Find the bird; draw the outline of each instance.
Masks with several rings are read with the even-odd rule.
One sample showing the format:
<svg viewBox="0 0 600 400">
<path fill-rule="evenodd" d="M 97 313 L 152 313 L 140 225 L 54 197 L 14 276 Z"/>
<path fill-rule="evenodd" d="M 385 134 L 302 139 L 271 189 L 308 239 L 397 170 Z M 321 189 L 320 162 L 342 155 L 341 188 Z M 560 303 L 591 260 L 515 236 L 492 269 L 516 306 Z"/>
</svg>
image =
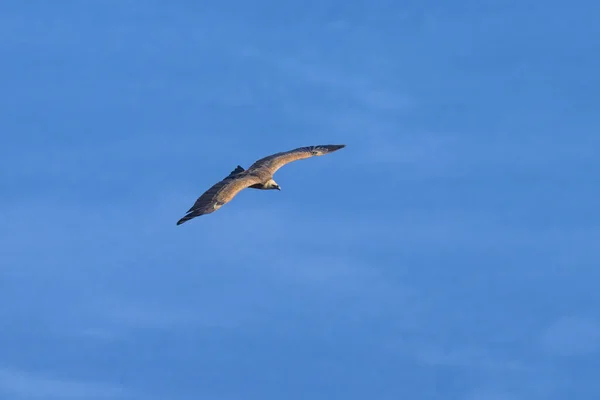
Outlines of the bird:
<svg viewBox="0 0 600 400">
<path fill-rule="evenodd" d="M 281 186 L 272 178 L 276 171 L 288 163 L 315 156 L 322 156 L 344 148 L 346 144 L 334 145 L 329 144 L 300 147 L 292 150 L 276 153 L 257 160 L 247 170 L 239 165 L 227 176 L 204 192 L 182 218 L 178 220 L 177 226 L 196 217 L 212 213 L 219 209 L 225 204 L 231 201 L 242 190 L 248 188 L 263 190 L 281 190 Z"/>
</svg>

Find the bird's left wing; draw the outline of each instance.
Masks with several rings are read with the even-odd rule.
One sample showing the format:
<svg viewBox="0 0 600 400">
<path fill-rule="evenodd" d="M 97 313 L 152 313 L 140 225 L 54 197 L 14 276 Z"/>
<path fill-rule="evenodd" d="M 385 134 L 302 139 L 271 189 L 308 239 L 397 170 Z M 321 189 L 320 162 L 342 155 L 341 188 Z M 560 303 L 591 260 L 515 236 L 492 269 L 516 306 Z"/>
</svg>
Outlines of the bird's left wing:
<svg viewBox="0 0 600 400">
<path fill-rule="evenodd" d="M 260 169 L 268 171 L 272 175 L 281 167 L 291 162 L 315 156 L 321 156 L 336 151 L 345 147 L 345 145 L 317 145 L 315 146 L 310 146 L 302 147 L 288 151 L 274 154 L 258 160 L 248 168 L 248 171 L 255 169 Z"/>
</svg>

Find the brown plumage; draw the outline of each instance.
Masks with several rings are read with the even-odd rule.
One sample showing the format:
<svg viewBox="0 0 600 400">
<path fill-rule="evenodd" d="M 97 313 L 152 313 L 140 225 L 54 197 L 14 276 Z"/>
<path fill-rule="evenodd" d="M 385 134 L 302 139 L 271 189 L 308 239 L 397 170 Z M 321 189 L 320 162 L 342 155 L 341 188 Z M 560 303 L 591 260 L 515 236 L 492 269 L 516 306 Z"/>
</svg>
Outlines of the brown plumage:
<svg viewBox="0 0 600 400">
<path fill-rule="evenodd" d="M 239 165 L 225 178 L 211 187 L 197 199 L 193 206 L 189 209 L 186 215 L 177 222 L 177 226 L 197 216 L 212 213 L 230 201 L 243 189 L 250 188 L 263 190 L 280 189 L 279 185 L 273 180 L 274 173 L 283 166 L 291 162 L 315 156 L 321 156 L 338 150 L 345 147 L 345 145 L 318 145 L 297 148 L 289 151 L 277 153 L 258 160 L 245 170 Z"/>
</svg>

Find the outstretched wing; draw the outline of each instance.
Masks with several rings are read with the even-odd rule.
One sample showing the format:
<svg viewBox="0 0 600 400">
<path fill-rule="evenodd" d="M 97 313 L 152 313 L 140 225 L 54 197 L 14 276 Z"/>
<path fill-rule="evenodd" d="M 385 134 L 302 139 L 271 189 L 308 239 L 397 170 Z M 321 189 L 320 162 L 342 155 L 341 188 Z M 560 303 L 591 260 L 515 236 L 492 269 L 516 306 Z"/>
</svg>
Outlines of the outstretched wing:
<svg viewBox="0 0 600 400">
<path fill-rule="evenodd" d="M 252 170 L 259 169 L 268 171 L 271 176 L 281 167 L 291 162 L 315 156 L 321 156 L 338 150 L 345 147 L 345 145 L 317 145 L 313 146 L 301 147 L 296 149 L 271 155 L 258 160 L 247 169 Z"/>
<path fill-rule="evenodd" d="M 252 185 L 260 182 L 259 178 L 250 174 L 239 173 L 236 175 L 231 175 L 211 187 L 198 198 L 192 207 L 188 210 L 187 214 L 176 223 L 179 225 L 191 219 L 201 215 L 212 213 L 231 200 L 242 190 Z"/>
</svg>

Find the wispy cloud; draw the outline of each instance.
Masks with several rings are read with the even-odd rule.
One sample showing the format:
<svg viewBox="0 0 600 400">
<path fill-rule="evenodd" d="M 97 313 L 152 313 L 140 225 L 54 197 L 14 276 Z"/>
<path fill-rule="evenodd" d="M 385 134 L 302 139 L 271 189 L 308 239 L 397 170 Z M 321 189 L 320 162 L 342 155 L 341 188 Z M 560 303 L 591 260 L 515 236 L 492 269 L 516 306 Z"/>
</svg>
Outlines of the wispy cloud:
<svg viewBox="0 0 600 400">
<path fill-rule="evenodd" d="M 132 338 L 138 335 L 151 335 L 157 332 L 185 332 L 190 330 L 199 331 L 207 329 L 232 330 L 238 329 L 255 320 L 247 305 L 245 306 L 242 301 L 227 301 L 226 295 L 222 300 L 218 293 L 204 294 L 198 294 L 192 303 L 183 304 L 159 305 L 142 290 L 130 296 L 98 296 L 93 299 L 86 300 L 76 307 L 70 310 L 69 324 L 55 334 L 63 336 L 74 336 L 96 341 L 111 342 Z M 160 299 L 166 300 L 168 296 L 159 296 Z"/>
<path fill-rule="evenodd" d="M 486 344 L 479 340 L 471 340 L 475 344 L 462 346 L 455 344 L 448 348 L 443 348 L 434 340 L 426 344 L 412 346 L 406 352 L 412 352 L 418 365 L 444 370 L 461 371 L 471 377 L 466 385 L 471 387 L 465 391 L 465 400 L 505 400 L 546 399 L 554 393 L 560 385 L 556 378 L 557 369 L 536 358 L 529 358 L 522 354 L 511 353 L 516 359 L 497 350 L 494 345 Z M 524 337 L 518 341 L 525 341 Z"/>
<path fill-rule="evenodd" d="M 267 58 L 263 55 L 264 59 L 268 60 L 275 66 L 295 79 L 302 79 L 305 83 L 314 85 L 323 89 L 335 91 L 353 101 L 364 110 L 390 112 L 405 111 L 415 106 L 415 100 L 409 96 L 390 89 L 379 83 L 371 76 L 352 74 L 346 70 L 325 64 L 322 60 L 311 63 L 296 57 L 275 57 Z"/>
<path fill-rule="evenodd" d="M 201 319 L 198 313 L 178 307 L 169 307 L 164 305 L 150 304 L 148 299 L 136 302 L 131 299 L 119 297 L 96 298 L 94 302 L 84 305 L 81 311 L 94 316 L 93 320 L 99 321 L 122 328 L 131 329 L 179 329 L 183 328 L 187 325 L 199 322 Z"/>
<path fill-rule="evenodd" d="M 597 319 L 587 316 L 574 315 L 561 317 L 552 323 L 543 333 L 541 339 L 541 345 L 543 350 L 549 354 L 555 356 L 580 356 L 596 354 L 600 349 L 600 323 Z"/>
<path fill-rule="evenodd" d="M 541 400 L 554 399 L 560 387 L 560 384 L 555 373 L 549 372 L 543 368 L 539 368 L 528 374 L 517 375 L 510 377 L 489 375 L 483 379 L 465 394 L 464 400 Z"/>
<path fill-rule="evenodd" d="M 113 385 L 53 377 L 38 373 L 34 373 L 12 368 L 0 367 L 0 394 L 3 394 L 2 398 L 13 400 L 27 400 L 31 399 L 48 400 L 76 399 L 103 400 L 120 399 L 124 398 L 128 395 L 127 391 L 120 387 Z"/>
<path fill-rule="evenodd" d="M 465 400 L 519 400 L 525 399 L 517 394 L 506 391 L 499 389 L 487 387 L 483 387 L 472 390 L 466 397 Z"/>
<path fill-rule="evenodd" d="M 416 346 L 414 355 L 420 364 L 432 366 L 447 366 L 451 367 L 472 369 L 489 372 L 516 371 L 530 371 L 531 367 L 519 361 L 503 358 L 492 354 L 487 348 L 474 346 L 468 347 L 458 347 L 450 349 L 444 349 L 431 346 Z"/>
</svg>

